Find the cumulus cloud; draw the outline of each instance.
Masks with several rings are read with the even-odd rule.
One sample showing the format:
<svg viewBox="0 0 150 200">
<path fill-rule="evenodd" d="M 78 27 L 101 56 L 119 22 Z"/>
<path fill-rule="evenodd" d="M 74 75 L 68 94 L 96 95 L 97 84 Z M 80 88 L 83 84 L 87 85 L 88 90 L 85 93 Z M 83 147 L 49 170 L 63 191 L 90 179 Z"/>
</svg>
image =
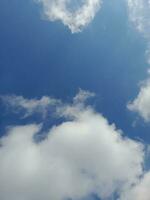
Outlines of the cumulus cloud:
<svg viewBox="0 0 150 200">
<path fill-rule="evenodd" d="M 72 32 L 72 33 L 79 32 L 91 22 L 99 9 L 100 9 L 101 4 L 101 0 L 34 0 L 37 2 L 41 4 L 42 5 L 44 14 L 48 20 L 53 21 L 59 20 L 60 21 L 69 28 Z"/>
<path fill-rule="evenodd" d="M 130 111 L 133 111 L 138 113 L 146 122 L 150 122 L 150 80 L 146 80 L 148 81 L 145 81 L 142 85 L 140 89 L 140 91 L 136 98 L 131 102 L 129 102 L 127 106 Z"/>
<path fill-rule="evenodd" d="M 57 115 L 66 119 L 60 125 L 54 125 L 47 133 L 47 137 L 38 143 L 34 140 L 34 136 L 41 130 L 41 125 L 35 124 L 20 126 L 11 126 L 5 135 L 0 140 L 0 200 L 47 200 L 51 199 L 56 200 L 62 200 L 70 198 L 74 200 L 84 198 L 91 194 L 95 194 L 102 199 L 111 197 L 117 192 L 120 196 L 127 191 L 131 190 L 132 186 L 138 184 L 140 178 L 143 174 L 144 152 L 144 146 L 138 142 L 123 136 L 123 132 L 116 128 L 114 124 L 110 124 L 101 114 L 96 112 L 91 106 L 86 106 L 84 100 L 92 94 L 81 90 L 73 99 L 73 103 L 67 103 L 63 104 L 56 109 Z"/>
<path fill-rule="evenodd" d="M 133 23 L 138 31 L 147 39 L 148 43 L 148 48 L 146 52 L 148 56 L 148 61 L 150 64 L 150 0 L 127 0 L 128 7 L 129 13 L 129 17 L 130 19 Z"/>
<path fill-rule="evenodd" d="M 150 172 L 147 173 L 143 176 L 145 177 L 142 177 L 138 184 L 126 193 L 122 195 L 122 196 L 121 200 L 134 200 L 132 199 L 141 200 L 149 200 L 150 198 Z"/>
</svg>

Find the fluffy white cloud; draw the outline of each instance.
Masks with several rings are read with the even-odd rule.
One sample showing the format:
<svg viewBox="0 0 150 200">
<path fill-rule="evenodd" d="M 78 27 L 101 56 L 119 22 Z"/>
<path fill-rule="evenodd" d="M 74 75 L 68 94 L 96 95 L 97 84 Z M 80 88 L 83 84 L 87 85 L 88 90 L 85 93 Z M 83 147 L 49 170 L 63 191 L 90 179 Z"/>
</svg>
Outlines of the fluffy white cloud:
<svg viewBox="0 0 150 200">
<path fill-rule="evenodd" d="M 132 199 L 139 200 L 149 200 L 150 198 L 150 172 L 147 173 L 143 176 L 145 177 L 142 177 L 138 184 L 130 190 L 124 194 L 122 196 L 121 200 L 134 200 Z"/>
<path fill-rule="evenodd" d="M 100 114 L 94 111 L 93 108 L 84 104 L 85 97 L 92 96 L 87 92 L 81 91 L 74 99 L 72 104 L 64 104 L 58 107 L 57 114 L 66 118 L 63 123 L 52 127 L 47 133 L 47 138 L 38 143 L 34 142 L 34 135 L 41 130 L 41 125 L 34 124 L 30 125 L 13 127 L 9 128 L 7 135 L 0 139 L 0 199 L 3 200 L 47 200 L 51 199 L 56 200 L 63 200 L 69 198 L 76 200 L 87 196 L 93 192 L 103 199 L 113 196 L 114 192 L 122 193 L 129 190 L 133 184 L 138 184 L 139 178 L 143 173 L 144 152 L 142 144 L 138 142 L 122 136 L 123 134 L 120 130 L 116 129 L 115 125 L 110 125 L 106 119 Z"/>
<path fill-rule="evenodd" d="M 78 32 L 80 31 L 90 23 L 93 19 L 95 15 L 99 9 L 101 5 L 101 0 L 34 0 L 39 3 L 43 6 L 44 14 L 47 18 L 47 19 L 51 21 L 60 20 L 64 25 L 68 26 L 72 33 Z"/>
<path fill-rule="evenodd" d="M 148 41 L 148 48 L 146 52 L 148 56 L 148 61 L 150 64 L 150 0 L 126 0 L 128 5 L 129 11 L 129 17 L 130 19 L 133 23 L 139 32 L 143 34 L 143 35 Z"/>
<path fill-rule="evenodd" d="M 129 110 L 136 112 L 147 122 L 150 122 L 150 80 L 146 80 L 148 81 L 145 81 L 142 85 L 140 89 L 140 91 L 138 95 L 134 100 L 133 102 L 129 102 L 127 106 Z"/>
</svg>

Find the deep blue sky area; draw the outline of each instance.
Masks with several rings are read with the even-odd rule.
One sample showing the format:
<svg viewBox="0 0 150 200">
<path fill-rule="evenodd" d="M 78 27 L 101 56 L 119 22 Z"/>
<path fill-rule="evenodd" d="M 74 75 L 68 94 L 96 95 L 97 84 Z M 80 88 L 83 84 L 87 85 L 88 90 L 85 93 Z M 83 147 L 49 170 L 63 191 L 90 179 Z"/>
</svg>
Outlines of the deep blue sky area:
<svg viewBox="0 0 150 200">
<path fill-rule="evenodd" d="M 80 33 L 72 34 L 69 29 L 59 22 L 50 22 L 43 17 L 40 6 L 34 3 L 33 0 L 1 0 L 0 3 L 0 95 L 11 94 L 22 95 L 27 98 L 38 98 L 44 95 L 48 95 L 68 101 L 76 94 L 79 88 L 95 92 L 96 96 L 93 103 L 97 110 L 103 114 L 108 119 L 110 123 L 115 123 L 117 127 L 121 129 L 132 138 L 139 137 L 147 142 L 150 142 L 149 130 L 149 126 L 143 122 L 137 123 L 136 128 L 131 125 L 136 117 L 125 108 L 128 101 L 133 99 L 139 92 L 138 82 L 146 78 L 146 74 L 147 64 L 145 58 L 146 43 L 139 33 L 133 27 L 128 20 L 126 6 L 123 6 L 124 2 L 115 0 L 111 1 L 107 0 L 104 2 L 100 12 L 96 16 L 92 23 Z M 15 117 L 9 116 L 3 113 L 3 107 L 1 106 L 0 118 L 1 130 L 7 125 L 17 122 Z"/>
</svg>

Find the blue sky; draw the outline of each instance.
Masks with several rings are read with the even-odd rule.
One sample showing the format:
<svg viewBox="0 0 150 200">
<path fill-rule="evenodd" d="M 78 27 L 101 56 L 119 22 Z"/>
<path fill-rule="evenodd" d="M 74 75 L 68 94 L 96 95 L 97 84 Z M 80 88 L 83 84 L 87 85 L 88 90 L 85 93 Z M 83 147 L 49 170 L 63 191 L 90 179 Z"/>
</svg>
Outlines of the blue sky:
<svg viewBox="0 0 150 200">
<path fill-rule="evenodd" d="M 150 126 L 150 101 L 149 76 L 147 72 L 149 67 L 146 51 L 148 49 L 150 34 L 149 23 L 138 19 L 140 15 L 150 21 L 150 16 L 147 12 L 146 7 L 139 11 L 140 3 L 144 5 L 150 6 L 146 1 L 138 1 L 137 6 L 134 0 L 130 1 L 124 0 L 119 1 L 115 0 L 108 1 L 104 0 L 98 11 L 95 12 L 94 17 L 79 33 L 73 26 L 73 34 L 63 20 L 51 19 L 51 2 L 55 3 L 55 0 L 41 0 L 41 4 L 32 0 L 21 1 L 17 0 L 10 1 L 6 0 L 0 0 L 0 22 L 1 26 L 0 37 L 0 94 L 2 98 L 0 106 L 0 133 L 2 137 L 7 133 L 7 129 L 11 126 L 10 130 L 21 126 L 29 126 L 29 124 L 42 124 L 42 130 L 33 131 L 33 133 L 39 132 L 43 134 L 54 126 L 60 126 L 68 120 L 75 120 L 77 113 L 67 113 L 67 104 L 70 110 L 73 106 L 78 111 L 80 120 L 80 114 L 85 112 L 88 108 L 82 98 L 78 99 L 77 103 L 69 104 L 76 95 L 90 97 L 84 91 L 95 93 L 95 97 L 87 101 L 94 111 L 108 120 L 109 124 L 114 123 L 117 128 L 116 133 L 120 129 L 124 132 L 124 136 L 131 139 L 136 142 L 140 140 L 145 149 L 149 146 L 150 140 L 149 132 Z M 70 194 L 67 198 L 76 199 L 88 198 L 94 192 L 98 198 L 105 199 L 104 193 L 109 193 L 105 196 L 110 199 L 115 198 L 114 193 L 119 192 L 123 190 L 119 197 L 122 200 L 129 200 L 134 198 L 134 190 L 140 191 L 138 184 L 135 188 L 131 188 L 126 193 L 130 194 L 129 197 L 125 193 L 124 189 L 115 187 L 114 192 L 104 192 L 100 186 L 94 186 L 101 189 L 92 189 L 84 195 L 80 197 L 78 189 L 78 195 L 74 194 Z M 32 107 L 28 101 L 40 99 L 44 96 L 51 98 L 58 99 L 66 104 L 61 106 L 56 103 L 46 105 L 45 101 L 36 101 L 36 106 Z M 141 151 L 136 157 L 140 157 L 138 161 L 132 161 L 138 164 L 149 166 L 149 159 L 140 161 Z M 42 4 L 48 7 L 49 16 L 44 15 L 44 8 L 42 8 Z M 22 197 L 25 200 L 34 200 L 36 195 L 30 195 L 27 197 Z M 0 197 L 3 200 L 9 200 L 9 196 L 4 193 Z M 60 114 L 60 118 L 53 113 L 57 108 L 61 110 Z M 52 196 L 54 200 L 60 200 L 64 198 L 63 193 L 62 196 Z M 143 91 L 139 101 L 134 103 L 143 87 Z M 5 182 L 7 188 L 7 178 L 4 176 L 4 181 L 0 181 L 0 185 Z M 140 172 L 137 176 L 149 176 L 144 172 Z M 141 198 L 149 199 L 150 195 L 146 190 L 147 196 Z M 20 99 L 16 101 L 16 98 L 22 96 L 26 101 Z M 20 132 L 26 134 L 25 130 L 20 128 Z M 128 110 L 127 106 L 128 102 L 132 105 Z M 13 193 L 9 188 L 9 184 L 7 193 Z M 62 106 L 66 112 L 62 114 Z M 46 113 L 43 118 L 43 108 Z M 127 2 L 134 3 L 128 6 Z M 4 155 L 0 157 L 0 162 L 4 162 L 1 159 Z M 140 86 L 141 80 L 145 82 Z M 144 177 L 141 185 L 145 183 Z M 32 188 L 37 185 L 31 184 Z M 16 199 L 20 197 L 13 195 Z M 147 178 L 150 186 L 150 179 Z M 117 182 L 125 181 L 121 179 Z M 25 102 L 27 106 L 22 105 Z M 111 157 L 113 161 L 116 158 Z M 146 92 L 147 96 L 143 96 Z M 47 196 L 43 197 L 47 200 Z M 55 17 L 58 18 L 55 12 Z"/>
</svg>

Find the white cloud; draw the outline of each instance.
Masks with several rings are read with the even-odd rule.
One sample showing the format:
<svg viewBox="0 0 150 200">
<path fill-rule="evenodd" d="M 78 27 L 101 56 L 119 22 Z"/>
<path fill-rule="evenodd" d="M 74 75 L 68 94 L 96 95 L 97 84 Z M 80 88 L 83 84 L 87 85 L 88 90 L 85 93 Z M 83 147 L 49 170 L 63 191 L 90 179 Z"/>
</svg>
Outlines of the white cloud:
<svg viewBox="0 0 150 200">
<path fill-rule="evenodd" d="M 79 91 L 75 97 L 73 99 L 73 103 L 75 104 L 79 104 L 84 103 L 87 99 L 95 96 L 95 94 L 88 91 L 87 91 L 80 89 L 79 90 Z"/>
<path fill-rule="evenodd" d="M 140 91 L 136 98 L 131 102 L 129 102 L 127 106 L 130 111 L 133 111 L 138 113 L 146 122 L 150 122 L 150 80 L 146 80 L 148 81 L 145 81 L 142 85 L 140 89 Z"/>
<path fill-rule="evenodd" d="M 28 99 L 23 97 L 23 96 L 10 95 L 6 95 L 4 96 L 0 96 L 0 98 L 2 101 L 7 107 L 12 109 L 12 111 L 17 113 L 21 110 L 23 110 L 25 113 L 24 117 L 26 117 L 30 116 L 35 113 L 40 113 L 45 117 L 49 107 L 55 106 L 60 104 L 61 103 L 60 100 L 57 100 L 53 98 L 46 96 L 44 96 L 40 99 Z"/>
<path fill-rule="evenodd" d="M 45 96 L 42 97 L 38 99 L 37 98 L 31 99 L 24 98 L 23 96 L 9 95 L 2 95 L 1 94 L 0 99 L 5 106 L 10 110 L 8 111 L 12 111 L 15 113 L 20 113 L 20 111 L 23 111 L 24 116 L 23 117 L 25 118 L 37 113 L 40 113 L 44 118 L 47 117 L 48 111 L 53 107 L 57 115 L 64 115 L 64 113 L 71 115 L 71 110 L 73 110 L 73 114 L 75 114 L 75 110 L 77 110 L 77 111 L 83 107 L 84 109 L 84 104 L 87 99 L 92 97 L 96 94 L 80 89 L 79 90 L 77 94 L 73 99 L 72 106 L 70 105 L 72 104 L 64 104 L 59 100 L 51 97 Z M 66 113 L 69 112 L 68 114 Z"/>
<path fill-rule="evenodd" d="M 150 0 L 126 0 L 128 5 L 129 13 L 129 17 L 130 19 L 133 23 L 138 31 L 147 39 L 148 43 L 148 49 L 146 51 L 147 57 L 148 55 L 148 61 L 150 65 Z"/>
<path fill-rule="evenodd" d="M 129 11 L 129 16 L 131 20 L 135 25 L 138 30 L 145 35 L 145 36 L 150 38 L 150 1 L 148 0 L 127 0 Z"/>
<path fill-rule="evenodd" d="M 70 198 L 74 200 L 84 198 L 93 192 L 103 199 L 111 197 L 116 190 L 119 194 L 130 189 L 132 185 L 138 183 L 140 177 L 143 173 L 144 152 L 142 144 L 138 142 L 122 136 L 123 133 L 114 126 L 116 125 L 110 125 L 106 119 L 100 114 L 94 111 L 91 106 L 85 106 L 83 97 L 91 96 L 91 94 L 83 91 L 80 91 L 78 95 L 76 95 L 72 104 L 63 104 L 62 106 L 58 106 L 57 114 L 66 118 L 63 123 L 52 127 L 47 133 L 47 138 L 38 143 L 35 142 L 33 137 L 42 127 L 36 124 L 21 126 L 11 127 L 6 135 L 0 139 L 1 146 L 0 149 L 0 199 L 3 200 L 47 200 L 51 199 L 56 200 L 63 200 L 66 198 Z"/>
<path fill-rule="evenodd" d="M 40 3 L 43 7 L 44 14 L 48 20 L 52 21 L 61 20 L 64 25 L 68 26 L 72 33 L 79 32 L 90 23 L 93 19 L 95 15 L 99 9 L 101 5 L 101 0 L 73 0 L 75 1 L 69 0 L 34 0 L 39 3 Z"/>
<path fill-rule="evenodd" d="M 150 198 L 150 172 L 147 173 L 143 176 L 145 177 L 142 177 L 138 184 L 135 186 L 130 190 L 124 194 L 122 196 L 121 200 L 134 200 L 132 199 L 139 200 L 149 200 Z"/>
</svg>

